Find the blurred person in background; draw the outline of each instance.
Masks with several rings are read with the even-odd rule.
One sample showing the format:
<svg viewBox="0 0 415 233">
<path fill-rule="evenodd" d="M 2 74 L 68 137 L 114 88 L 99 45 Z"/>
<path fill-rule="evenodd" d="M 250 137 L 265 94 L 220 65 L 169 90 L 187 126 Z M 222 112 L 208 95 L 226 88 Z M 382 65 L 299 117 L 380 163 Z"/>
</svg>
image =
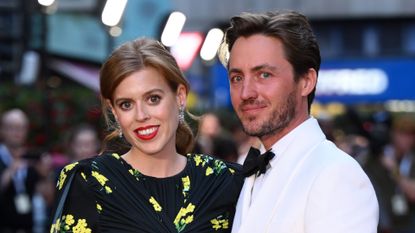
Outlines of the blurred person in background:
<svg viewBox="0 0 415 233">
<path fill-rule="evenodd" d="M 246 178 L 238 203 L 232 232 L 239 233 L 264 232 L 315 233 L 376 233 L 378 221 L 378 204 L 372 184 L 356 160 L 336 147 L 333 143 L 327 140 L 316 119 L 310 116 L 310 109 L 314 96 L 320 62 L 319 47 L 307 18 L 298 12 L 290 11 L 277 11 L 260 14 L 244 13 L 232 18 L 222 45 L 222 60 L 228 70 L 230 86 L 231 102 L 247 134 L 258 137 L 262 144 L 260 151 L 251 147 L 243 166 L 243 171 Z"/>
<path fill-rule="evenodd" d="M 1 139 L 0 150 L 0 232 L 4 233 L 15 232 L 23 233 L 32 232 L 33 224 L 33 205 L 32 198 L 35 192 L 36 186 L 39 179 L 39 174 L 34 165 L 33 160 L 37 161 L 40 158 L 39 153 L 31 153 L 26 146 L 26 142 L 29 128 L 29 120 L 26 114 L 20 109 L 10 109 L 2 114 L 0 121 L 0 135 Z"/>
<path fill-rule="evenodd" d="M 220 135 L 218 135 L 211 138 L 212 144 L 212 155 L 216 157 L 225 161 L 230 162 L 237 163 L 239 155 L 238 151 L 238 147 L 235 141 L 232 137 Z"/>
<path fill-rule="evenodd" d="M 219 116 L 212 112 L 209 112 L 204 114 L 199 118 L 199 127 L 196 140 L 197 146 L 196 144 L 195 152 L 199 153 L 212 154 L 214 149 L 213 140 L 214 137 L 220 136 L 223 131 Z"/>
<path fill-rule="evenodd" d="M 158 41 L 143 38 L 127 42 L 115 49 L 103 65 L 100 72 L 100 88 L 104 115 L 110 132 L 104 140 L 103 151 L 101 155 L 73 163 L 65 167 L 61 172 L 57 187 L 59 194 L 51 232 L 183 232 L 230 232 L 236 204 L 243 180 L 238 167 L 202 154 L 190 154 L 194 141 L 192 132 L 185 119 L 185 110 L 189 85 L 170 52 Z M 117 146 L 124 142 L 124 148 L 113 147 L 114 140 L 118 140 Z"/>
<path fill-rule="evenodd" d="M 374 155 L 365 168 L 374 185 L 379 200 L 380 208 L 380 213 L 379 232 L 386 233 L 411 233 L 415 232 L 415 117 L 412 115 L 399 115 L 394 118 L 392 124 L 390 131 L 390 142 Z"/>
<path fill-rule="evenodd" d="M 66 145 L 67 151 L 67 155 L 72 163 L 73 162 L 88 158 L 94 156 L 99 152 L 100 146 L 100 139 L 97 130 L 91 125 L 87 123 L 81 123 L 73 127 L 69 132 Z"/>
<path fill-rule="evenodd" d="M 236 162 L 240 164 L 243 164 L 246 158 L 248 152 L 251 147 L 260 148 L 261 143 L 258 137 L 251 136 L 249 135 L 244 131 L 242 126 L 238 119 L 237 119 L 235 123 L 231 125 L 230 131 L 233 138 L 237 147 L 237 149 L 238 157 Z"/>
<path fill-rule="evenodd" d="M 62 144 L 64 153 L 56 152 L 51 153 L 52 160 L 56 181 L 62 168 L 71 163 L 97 155 L 99 151 L 100 147 L 100 138 L 96 129 L 91 124 L 87 123 L 79 123 L 79 124 L 72 126 L 63 137 Z"/>
</svg>

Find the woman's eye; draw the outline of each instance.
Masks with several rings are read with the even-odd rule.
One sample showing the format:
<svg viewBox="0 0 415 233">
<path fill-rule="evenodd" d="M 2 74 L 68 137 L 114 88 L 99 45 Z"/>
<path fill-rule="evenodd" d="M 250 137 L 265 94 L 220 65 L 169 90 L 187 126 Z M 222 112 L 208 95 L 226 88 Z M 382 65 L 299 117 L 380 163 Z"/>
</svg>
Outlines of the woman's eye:
<svg viewBox="0 0 415 233">
<path fill-rule="evenodd" d="M 161 97 L 157 95 L 150 95 L 148 99 L 151 104 L 156 104 L 160 102 Z"/>
<path fill-rule="evenodd" d="M 262 72 L 260 75 L 260 77 L 266 79 L 272 76 L 271 75 L 271 74 L 267 72 Z"/>
<path fill-rule="evenodd" d="M 120 104 L 120 108 L 124 110 L 127 110 L 131 108 L 131 103 L 129 102 L 123 102 Z"/>
</svg>

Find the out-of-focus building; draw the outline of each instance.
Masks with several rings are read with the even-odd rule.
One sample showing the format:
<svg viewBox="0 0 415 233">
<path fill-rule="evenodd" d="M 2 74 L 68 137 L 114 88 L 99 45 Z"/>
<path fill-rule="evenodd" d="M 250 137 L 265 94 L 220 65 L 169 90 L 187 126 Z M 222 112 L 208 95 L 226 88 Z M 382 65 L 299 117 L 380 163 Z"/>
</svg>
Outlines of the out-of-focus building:
<svg viewBox="0 0 415 233">
<path fill-rule="evenodd" d="M 242 1 L 224 0 L 197 1 L 191 0 L 128 0 L 119 23 L 111 27 L 103 24 L 101 15 L 108 0 L 41 0 L 37 1 L 17 0 L 0 0 L 0 104 L 21 99 L 9 97 L 22 89 L 11 91 L 10 85 L 25 86 L 32 90 L 40 90 L 38 95 L 45 94 L 44 100 L 50 102 L 42 106 L 47 115 L 38 118 L 50 122 L 65 114 L 55 113 L 56 99 L 68 101 L 68 96 L 60 96 L 63 88 L 78 85 L 95 94 L 98 90 L 98 77 L 100 65 L 112 49 L 125 41 L 144 36 L 160 39 L 169 14 L 175 11 L 181 11 L 186 18 L 178 43 L 170 48 L 179 61 L 192 86 L 192 92 L 189 98 L 189 107 L 204 111 L 222 108 L 231 109 L 226 71 L 216 57 L 206 62 L 198 55 L 209 30 L 213 28 L 225 29 L 231 16 L 245 11 L 260 12 L 278 9 L 290 9 L 299 11 L 308 16 L 316 33 L 321 48 L 322 64 L 318 83 L 315 109 L 321 110 L 318 104 L 325 105 L 333 103 L 344 105 L 370 105 L 379 104 L 391 111 L 415 111 L 415 93 L 412 89 L 415 85 L 415 7 L 414 0 L 367 0 L 363 1 L 351 0 L 246 0 Z M 82 97 L 81 105 L 98 103 L 90 98 Z M 61 106 L 57 106 L 57 111 L 68 111 Z M 337 111 L 343 108 L 331 107 L 329 109 Z M 53 2 L 49 7 L 40 3 Z M 44 129 L 50 129 L 45 123 Z M 70 91 L 70 95 L 78 95 Z M 70 110 L 78 113 L 83 111 Z"/>
<path fill-rule="evenodd" d="M 366 1 L 326 0 L 309 1 L 303 0 L 256 1 L 252 0 L 242 1 L 204 1 L 176 0 L 174 5 L 188 16 L 189 21 L 184 30 L 200 30 L 202 24 L 207 28 L 215 26 L 225 26 L 230 17 L 244 11 L 251 11 L 258 12 L 279 9 L 291 9 L 300 11 L 309 17 L 319 41 L 322 57 L 322 64 L 316 101 L 323 103 L 338 102 L 343 104 L 378 103 L 385 103 L 390 110 L 397 111 L 407 110 L 415 111 L 413 86 L 415 86 L 415 72 L 411 67 L 415 67 L 415 2 L 408 0 L 370 0 Z M 212 95 L 215 101 L 213 105 L 228 101 L 223 94 L 228 85 L 223 82 L 224 72 L 216 62 L 213 66 L 213 86 L 217 87 Z M 221 76 L 218 80 L 214 78 Z"/>
</svg>

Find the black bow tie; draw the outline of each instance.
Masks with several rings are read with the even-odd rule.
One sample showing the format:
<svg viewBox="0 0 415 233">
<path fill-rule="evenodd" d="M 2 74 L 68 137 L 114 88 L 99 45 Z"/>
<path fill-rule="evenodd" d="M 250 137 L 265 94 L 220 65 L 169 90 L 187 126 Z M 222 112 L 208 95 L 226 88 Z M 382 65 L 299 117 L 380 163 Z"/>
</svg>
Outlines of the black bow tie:
<svg viewBox="0 0 415 233">
<path fill-rule="evenodd" d="M 270 150 L 269 150 L 263 154 L 260 154 L 260 152 L 258 149 L 251 147 L 244 162 L 243 167 L 243 176 L 248 177 L 255 173 L 259 172 L 258 176 L 265 173 L 270 160 L 276 155 Z"/>
</svg>

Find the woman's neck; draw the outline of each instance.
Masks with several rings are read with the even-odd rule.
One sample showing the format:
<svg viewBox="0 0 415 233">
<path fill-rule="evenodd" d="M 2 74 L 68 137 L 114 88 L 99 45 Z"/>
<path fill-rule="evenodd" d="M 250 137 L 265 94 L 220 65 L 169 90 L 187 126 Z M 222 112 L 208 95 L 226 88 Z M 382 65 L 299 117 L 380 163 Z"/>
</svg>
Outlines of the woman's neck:
<svg viewBox="0 0 415 233">
<path fill-rule="evenodd" d="M 159 155 L 149 155 L 136 151 L 132 149 L 121 157 L 134 168 L 144 175 L 159 178 L 163 178 L 173 176 L 181 172 L 185 168 L 187 160 L 186 157 L 181 155 L 174 151 L 169 154 Z"/>
</svg>

